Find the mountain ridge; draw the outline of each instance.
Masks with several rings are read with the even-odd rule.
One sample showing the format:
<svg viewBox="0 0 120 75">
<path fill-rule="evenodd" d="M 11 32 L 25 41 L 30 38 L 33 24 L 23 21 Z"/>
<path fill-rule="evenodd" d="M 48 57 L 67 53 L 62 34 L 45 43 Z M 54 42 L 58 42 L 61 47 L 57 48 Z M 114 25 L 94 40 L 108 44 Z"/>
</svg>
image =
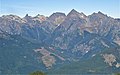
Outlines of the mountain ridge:
<svg viewBox="0 0 120 75">
<path fill-rule="evenodd" d="M 66 16 L 72 11 L 80 13 L 75 9 L 73 9 L 71 10 L 70 11 L 68 14 L 58 11 L 60 12 L 52 12 L 55 13 L 62 13 L 66 15 Z M 105 14 L 101 12 L 103 11 L 97 11 L 99 12 L 94 12 L 91 14 L 87 15 L 87 16 L 91 15 L 95 13 L 98 13 Z M 42 14 L 39 14 L 39 12 L 36 16 L 39 15 L 42 15 L 46 17 L 49 17 L 53 14 L 46 16 Z M 22 17 L 18 16 L 21 18 L 24 18 L 26 16 L 29 16 L 31 15 L 27 14 L 26 15 Z M 13 14 L 8 14 L 4 15 L 1 15 L 0 17 L 8 15 L 15 15 Z M 111 17 L 115 19 L 120 19 L 118 18 L 117 18 Z M 85 14 L 82 12 L 84 11 L 80 12 L 81 13 Z M 36 17 L 35 16 L 31 16 L 32 17 Z M 105 15 L 107 15 L 106 13 Z M 15 16 L 17 16 L 16 14 Z M 109 15 L 109 17 L 110 17 L 110 16 Z"/>
<path fill-rule="evenodd" d="M 80 13 L 73 9 L 67 16 L 63 13 L 58 12 L 54 13 L 48 17 L 46 17 L 43 15 L 38 14 L 38 15 L 34 17 L 30 16 L 27 13 L 25 17 L 21 18 L 19 16 L 13 15 L 8 15 L 0 17 L 0 61 L 4 61 L 0 63 L 0 74 L 5 73 L 11 73 L 9 74 L 16 73 L 14 74 L 21 73 L 27 73 L 27 75 L 30 71 L 39 70 L 39 69 L 45 72 L 47 72 L 50 70 L 54 70 L 65 64 L 69 64 L 73 62 L 78 62 L 78 64 L 81 59 L 85 59 L 87 62 L 88 60 L 91 62 L 92 57 L 104 51 L 108 50 L 115 49 L 115 54 L 118 53 L 119 54 L 120 47 L 120 23 L 119 19 L 115 19 L 106 15 L 105 16 L 102 12 L 94 13 L 91 15 L 87 16 L 83 13 Z M 111 68 L 110 69 L 114 67 L 115 68 L 119 71 L 119 65 L 120 61 L 119 59 L 115 61 L 119 64 L 117 64 L 117 67 L 113 66 L 108 66 Z M 12 56 L 15 55 L 14 60 L 8 61 L 4 59 L 9 59 L 9 60 L 14 57 Z M 116 55 L 111 57 L 115 58 L 119 58 L 119 55 Z M 104 55 L 104 57 L 109 56 L 106 58 L 110 58 L 109 57 L 112 53 L 109 55 Z M 105 63 L 102 59 L 101 63 Z M 25 63 L 29 63 L 28 65 L 24 65 Z M 7 69 L 7 66 L 10 68 L 11 69 Z M 33 64 L 31 62 L 37 62 Z M 10 53 L 14 54 L 13 55 L 11 55 Z M 19 61 L 16 59 L 20 59 Z M 12 66 L 8 66 L 10 64 Z M 113 70 L 113 72 L 117 72 L 115 71 Z M 98 60 L 95 61 L 98 62 Z M 24 70 L 21 69 L 24 68 Z"/>
</svg>

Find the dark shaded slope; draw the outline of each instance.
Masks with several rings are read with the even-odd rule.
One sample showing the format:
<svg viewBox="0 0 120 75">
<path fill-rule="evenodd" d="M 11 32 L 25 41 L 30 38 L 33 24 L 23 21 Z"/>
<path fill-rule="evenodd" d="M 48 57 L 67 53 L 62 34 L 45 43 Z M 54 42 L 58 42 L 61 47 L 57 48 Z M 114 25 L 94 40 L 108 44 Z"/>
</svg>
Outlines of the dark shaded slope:
<svg viewBox="0 0 120 75">
<path fill-rule="evenodd" d="M 35 54 L 34 50 L 33 52 L 33 49 L 41 47 L 40 46 L 40 44 L 36 44 L 26 40 L 20 36 L 16 36 L 18 35 L 14 36 L 9 36 L 9 38 L 0 38 L 0 62 L 1 60 L 0 65 L 0 74 L 16 74 L 20 73 L 23 74 L 27 74 L 31 72 L 31 71 L 40 70 L 44 70 L 44 65 L 40 64 L 41 63 L 37 58 L 38 54 Z"/>
<path fill-rule="evenodd" d="M 65 66 L 58 69 L 48 73 L 48 75 L 53 75 L 62 74 L 67 75 L 71 75 L 75 74 L 73 75 L 86 74 L 103 74 L 101 75 L 106 74 L 104 75 L 109 74 L 109 75 L 111 74 L 120 72 L 120 66 L 118 69 L 116 66 L 117 63 L 120 63 L 120 47 L 116 47 L 118 48 L 110 48 L 112 49 L 107 48 L 102 51 L 92 55 L 90 59 L 86 59 L 82 58 L 80 61 L 76 62 L 66 65 L 63 65 Z M 108 63 L 106 63 L 104 58 L 103 55 L 106 54 L 110 55 L 111 54 L 115 56 L 116 57 L 116 61 L 114 63 L 113 62 L 111 67 Z"/>
</svg>

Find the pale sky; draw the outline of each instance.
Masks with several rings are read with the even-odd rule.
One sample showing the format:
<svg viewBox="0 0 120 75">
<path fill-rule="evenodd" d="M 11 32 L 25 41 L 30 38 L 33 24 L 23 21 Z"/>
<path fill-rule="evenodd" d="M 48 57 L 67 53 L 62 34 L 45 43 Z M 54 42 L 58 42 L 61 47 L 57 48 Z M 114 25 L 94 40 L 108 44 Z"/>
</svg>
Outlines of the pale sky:
<svg viewBox="0 0 120 75">
<path fill-rule="evenodd" d="M 82 12 L 86 14 L 87 15 L 89 15 L 95 12 L 96 12 L 100 11 L 109 16 L 116 18 L 120 18 L 120 0 L 0 0 L 0 16 L 5 15 L 13 14 L 16 15 L 23 17 L 27 14 L 31 15 L 32 16 L 37 16 L 35 15 L 39 14 L 47 16 L 50 16 L 52 13 L 57 12 L 62 12 L 67 14 L 73 9 L 77 10 L 78 12 Z"/>
</svg>

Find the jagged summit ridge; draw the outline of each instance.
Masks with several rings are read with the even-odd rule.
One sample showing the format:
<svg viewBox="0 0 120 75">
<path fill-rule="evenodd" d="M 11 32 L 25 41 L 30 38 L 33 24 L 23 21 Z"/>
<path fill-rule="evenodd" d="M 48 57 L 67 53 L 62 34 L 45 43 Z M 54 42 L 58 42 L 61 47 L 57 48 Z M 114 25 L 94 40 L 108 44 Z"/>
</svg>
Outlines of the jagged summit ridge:
<svg viewBox="0 0 120 75">
<path fill-rule="evenodd" d="M 72 14 L 75 15 L 75 14 L 77 15 L 80 14 L 86 16 L 83 12 L 80 13 L 74 9 L 73 9 L 67 14 L 67 17 L 68 15 L 72 15 Z M 62 12 L 56 12 L 52 14 L 49 16 L 50 17 L 54 15 L 62 15 L 62 16 L 66 16 L 65 13 L 62 13 Z M 93 14 L 101 14 L 101 15 L 106 15 L 100 11 L 99 11 L 97 13 L 94 12 Z M 10 16 L 11 15 L 12 16 L 13 15 L 13 16 L 17 16 L 18 15 L 10 14 L 10 15 L 3 15 L 2 17 L 4 17 L 4 16 Z M 33 17 L 28 14 L 26 14 L 25 17 Z M 44 15 L 37 14 L 35 17 L 37 17 L 37 16 L 44 16 Z M 49 18 L 47 16 L 44 17 Z M 92 14 L 91 14 L 92 15 Z"/>
<path fill-rule="evenodd" d="M 80 13 L 74 9 L 72 9 L 68 14 L 67 16 L 75 17 L 79 17 L 81 18 L 88 17 L 82 12 Z"/>
<path fill-rule="evenodd" d="M 118 34 L 117 33 L 119 32 L 120 24 L 119 20 L 113 19 L 115 18 L 108 17 L 108 16 L 103 14 L 103 13 L 99 11 L 98 13 L 94 13 L 91 15 L 87 16 L 83 13 L 82 12 L 80 13 L 78 12 L 74 9 L 72 9 L 68 14 L 68 15 L 63 14 L 65 13 L 58 12 L 54 13 L 48 17 L 47 17 L 43 15 L 38 14 L 38 15 L 34 17 L 30 16 L 27 13 L 26 16 L 23 18 L 18 17 L 20 16 L 12 15 L 5 15 L 1 17 L 0 18 L 0 28 L 1 30 L 6 32 L 6 31 L 12 34 L 16 33 L 23 34 L 26 36 L 30 35 L 30 33 L 38 33 L 32 37 L 37 36 L 33 39 L 39 38 L 37 37 L 41 34 L 39 34 L 39 31 L 45 31 L 45 33 L 48 33 L 44 35 L 55 33 L 57 36 L 59 31 L 61 34 L 59 35 L 64 35 L 68 33 L 70 33 L 74 31 L 79 30 L 79 34 L 83 34 L 84 30 L 85 30 L 91 33 L 99 34 L 101 36 L 106 36 L 110 34 L 113 36 L 114 36 L 115 40 L 113 40 L 117 43 L 119 43 L 119 34 Z M 32 27 L 33 29 L 30 28 Z"/>
<path fill-rule="evenodd" d="M 69 68 L 73 67 L 80 71 L 81 72 L 82 71 L 83 73 L 83 68 L 85 68 L 84 72 L 90 73 L 93 72 L 95 74 L 100 73 L 99 69 L 97 68 L 101 68 L 101 73 L 103 73 L 103 71 L 108 73 L 113 72 L 119 72 L 120 70 L 120 39 L 120 20 L 109 17 L 100 12 L 87 16 L 83 13 L 82 12 L 80 13 L 73 9 L 67 16 L 63 13 L 53 13 L 51 16 L 47 17 L 43 15 L 39 14 L 38 15 L 34 17 L 27 15 L 25 17 L 21 18 L 15 15 L 7 15 L 0 17 L 0 60 L 3 62 L 0 62 L 0 75 L 5 73 L 6 74 L 21 74 L 19 73 L 25 74 L 29 73 L 32 71 L 38 70 L 47 71 L 50 69 L 54 69 L 60 67 L 65 64 L 75 62 L 82 62 L 83 58 L 86 62 L 89 61 L 87 62 L 93 65 L 90 67 L 84 63 L 81 65 L 76 66 L 72 66 Z M 90 61 L 94 61 L 92 63 L 88 62 Z M 69 71 L 73 72 L 72 69 Z M 81 67 L 78 69 L 78 66 Z M 108 50 L 106 53 L 106 49 Z M 99 55 L 99 57 L 95 57 Z M 83 66 L 85 65 L 87 66 L 85 67 Z M 92 72 L 91 68 L 93 68 Z M 97 67 L 95 66 L 100 65 Z M 104 64 L 99 64 L 102 63 Z M 82 69 L 81 71 L 79 70 Z"/>
</svg>

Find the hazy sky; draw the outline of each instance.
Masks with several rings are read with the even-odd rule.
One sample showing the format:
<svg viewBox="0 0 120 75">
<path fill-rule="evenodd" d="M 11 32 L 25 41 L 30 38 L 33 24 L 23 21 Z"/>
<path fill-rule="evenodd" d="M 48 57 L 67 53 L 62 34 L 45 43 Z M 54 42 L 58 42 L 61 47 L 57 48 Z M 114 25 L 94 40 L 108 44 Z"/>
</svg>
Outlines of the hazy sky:
<svg viewBox="0 0 120 75">
<path fill-rule="evenodd" d="M 0 0 L 0 16 L 3 15 L 9 14 L 13 14 L 18 15 L 22 17 L 26 14 L 28 13 L 29 15 L 34 16 L 38 14 L 44 15 L 47 16 L 51 15 L 54 12 L 62 12 L 68 14 L 68 12 L 69 12 L 73 9 L 77 10 L 79 12 L 83 12 L 87 15 L 89 15 L 93 13 L 93 12 L 97 12 L 100 11 L 109 16 L 111 16 L 115 18 L 120 18 L 120 0 Z"/>
</svg>

